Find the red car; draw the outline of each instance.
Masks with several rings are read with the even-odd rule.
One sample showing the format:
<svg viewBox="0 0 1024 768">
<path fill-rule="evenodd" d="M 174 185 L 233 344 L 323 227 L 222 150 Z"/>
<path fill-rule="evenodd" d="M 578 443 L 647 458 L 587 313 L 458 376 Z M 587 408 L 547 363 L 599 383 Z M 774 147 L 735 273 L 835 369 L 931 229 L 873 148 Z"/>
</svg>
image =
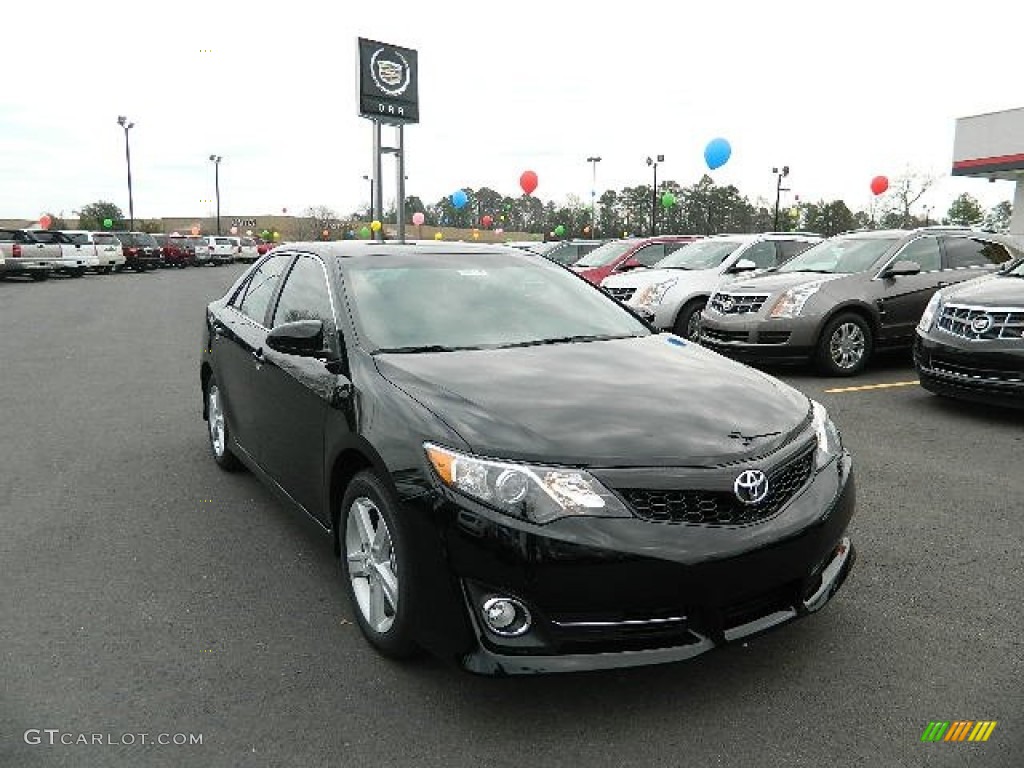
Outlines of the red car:
<svg viewBox="0 0 1024 768">
<path fill-rule="evenodd" d="M 612 274 L 619 273 L 640 267 L 649 267 L 679 248 L 703 237 L 699 235 L 666 235 L 644 238 L 635 238 L 611 241 L 591 251 L 570 267 L 595 285 L 599 285 L 603 279 Z"/>
<path fill-rule="evenodd" d="M 161 249 L 161 260 L 162 266 L 172 266 L 182 268 L 195 263 L 195 250 L 194 245 L 190 244 L 187 237 L 174 233 L 170 235 L 162 234 L 155 234 L 154 237 Z"/>
</svg>

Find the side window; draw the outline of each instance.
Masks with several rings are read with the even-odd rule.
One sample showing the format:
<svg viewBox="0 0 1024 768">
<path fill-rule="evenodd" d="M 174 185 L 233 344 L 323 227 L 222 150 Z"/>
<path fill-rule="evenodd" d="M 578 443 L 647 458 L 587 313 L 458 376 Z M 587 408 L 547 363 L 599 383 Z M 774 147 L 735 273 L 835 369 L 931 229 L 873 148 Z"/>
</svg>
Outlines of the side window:
<svg viewBox="0 0 1024 768">
<path fill-rule="evenodd" d="M 325 326 L 325 334 L 334 329 L 334 320 L 327 283 L 323 268 L 319 260 L 308 256 L 300 256 L 288 275 L 279 299 L 272 323 L 272 328 L 284 323 L 305 320 L 322 320 Z"/>
<path fill-rule="evenodd" d="M 1005 247 L 1000 244 L 971 238 L 949 238 L 945 241 L 948 264 L 949 268 L 968 267 L 984 267 L 1002 264 L 1009 260 L 1011 256 Z"/>
<path fill-rule="evenodd" d="M 645 266 L 650 266 L 659 261 L 666 255 L 665 250 L 665 245 L 662 243 L 654 243 L 639 249 L 634 253 L 632 258 Z"/>
<path fill-rule="evenodd" d="M 777 255 L 775 243 L 772 241 L 763 241 L 753 245 L 744 252 L 740 258 L 749 260 L 754 262 L 759 269 L 766 269 L 777 265 Z"/>
<path fill-rule="evenodd" d="M 895 259 L 901 261 L 909 261 L 916 262 L 920 267 L 922 272 L 929 272 L 941 269 L 941 254 L 937 237 L 921 237 L 909 243 L 896 255 Z"/>
<path fill-rule="evenodd" d="M 814 243 L 806 241 L 792 241 L 787 240 L 776 242 L 780 252 L 779 259 L 780 264 L 801 253 L 811 247 Z"/>
<path fill-rule="evenodd" d="M 268 307 L 281 277 L 286 270 L 292 258 L 292 254 L 281 254 L 270 258 L 254 271 L 249 280 L 241 300 L 237 305 L 241 312 L 261 325 L 265 325 L 265 319 Z"/>
<path fill-rule="evenodd" d="M 665 254 L 668 255 L 683 247 L 691 243 L 684 241 L 675 241 L 675 242 L 664 243 Z"/>
</svg>

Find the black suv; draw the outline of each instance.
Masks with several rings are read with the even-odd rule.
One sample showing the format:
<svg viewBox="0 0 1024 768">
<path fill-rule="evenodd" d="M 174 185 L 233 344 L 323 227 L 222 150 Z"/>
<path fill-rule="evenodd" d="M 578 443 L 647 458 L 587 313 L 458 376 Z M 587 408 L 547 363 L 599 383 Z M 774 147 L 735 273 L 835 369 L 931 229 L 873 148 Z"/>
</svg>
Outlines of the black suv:
<svg viewBox="0 0 1024 768">
<path fill-rule="evenodd" d="M 162 262 L 162 250 L 159 244 L 151 234 L 139 232 L 116 231 L 112 233 L 121 242 L 125 260 L 125 268 L 130 268 L 140 272 L 145 270 L 158 268 Z"/>
<path fill-rule="evenodd" d="M 841 234 L 815 245 L 779 267 L 749 279 L 729 284 L 714 293 L 700 318 L 700 343 L 730 356 L 751 362 L 816 360 L 828 375 L 854 375 L 864 368 L 875 348 L 912 346 L 914 330 L 933 294 L 940 288 L 991 273 L 1024 253 L 1017 241 L 1007 236 L 961 228 L 929 227 L 911 230 L 860 231 Z"/>
</svg>

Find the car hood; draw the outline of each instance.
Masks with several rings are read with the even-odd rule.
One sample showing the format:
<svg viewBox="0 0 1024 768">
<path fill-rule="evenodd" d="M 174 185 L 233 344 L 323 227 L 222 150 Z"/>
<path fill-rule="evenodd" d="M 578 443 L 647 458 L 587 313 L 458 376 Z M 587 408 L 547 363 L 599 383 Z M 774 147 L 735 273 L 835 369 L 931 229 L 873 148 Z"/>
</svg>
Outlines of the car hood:
<svg viewBox="0 0 1024 768">
<path fill-rule="evenodd" d="M 805 395 L 772 377 L 666 333 L 639 338 L 490 350 L 413 354 L 378 354 L 375 359 L 379 373 L 442 419 L 479 455 L 515 460 L 600 467 L 675 466 L 710 466 L 766 454 L 786 443 L 808 424 L 810 405 Z"/>
<path fill-rule="evenodd" d="M 727 288 L 729 292 L 740 293 L 748 293 L 775 294 L 805 284 L 828 282 L 850 276 L 846 273 L 834 274 L 826 274 L 806 272 L 788 272 L 786 273 L 768 273 L 728 283 Z"/>
<path fill-rule="evenodd" d="M 638 268 L 626 274 L 613 275 L 602 281 L 602 286 L 608 287 L 640 289 L 656 283 L 663 282 L 670 279 L 685 280 L 689 277 L 704 277 L 717 273 L 717 269 L 694 270 L 674 269 L 642 269 Z"/>
<path fill-rule="evenodd" d="M 955 303 L 963 303 L 977 306 L 1017 308 L 1024 307 L 1024 277 L 989 275 L 957 285 L 943 291 L 942 297 L 944 302 Z"/>
</svg>

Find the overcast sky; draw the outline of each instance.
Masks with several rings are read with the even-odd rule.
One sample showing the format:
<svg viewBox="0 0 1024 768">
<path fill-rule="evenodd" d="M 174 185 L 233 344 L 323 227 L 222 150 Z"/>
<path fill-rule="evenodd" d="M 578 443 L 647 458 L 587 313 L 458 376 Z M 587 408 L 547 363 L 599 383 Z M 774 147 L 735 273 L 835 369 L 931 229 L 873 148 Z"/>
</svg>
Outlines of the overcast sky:
<svg viewBox="0 0 1024 768">
<path fill-rule="evenodd" d="M 71 212 L 99 198 L 127 207 L 124 138 L 115 118 L 129 116 L 136 218 L 208 215 L 214 191 L 211 153 L 221 154 L 222 213 L 227 216 L 300 213 L 310 205 L 327 205 L 343 215 L 366 205 L 371 164 L 371 124 L 356 115 L 356 39 L 362 36 L 419 50 L 421 124 L 406 128 L 408 190 L 429 204 L 461 187 L 489 186 L 505 194 L 519 194 L 519 175 L 528 168 L 539 174 L 537 197 L 562 201 L 571 193 L 590 200 L 590 155 L 599 154 L 597 190 L 651 182 L 646 156 L 665 154 L 658 178 L 691 185 L 705 170 L 702 148 L 717 135 L 731 141 L 733 158 L 711 176 L 751 197 L 774 198 L 773 166 L 790 165 L 789 188 L 803 200 L 843 198 L 854 209 L 868 206 L 870 178 L 912 169 L 941 177 L 923 202 L 942 215 L 955 195 L 967 190 L 988 206 L 1013 197 L 1012 183 L 949 178 L 955 117 L 1024 106 L 1024 75 L 1017 38 L 1024 27 L 1024 4 L 1004 0 L 958 3 L 876 0 L 837 4 L 816 0 L 588 3 L 523 0 L 513 3 L 378 2 L 225 2 L 123 3 L 13 0 L 5 6 L 0 65 L 5 69 L 0 107 L 0 218 Z M 385 164 L 388 198 L 394 194 L 391 158 Z"/>
</svg>

